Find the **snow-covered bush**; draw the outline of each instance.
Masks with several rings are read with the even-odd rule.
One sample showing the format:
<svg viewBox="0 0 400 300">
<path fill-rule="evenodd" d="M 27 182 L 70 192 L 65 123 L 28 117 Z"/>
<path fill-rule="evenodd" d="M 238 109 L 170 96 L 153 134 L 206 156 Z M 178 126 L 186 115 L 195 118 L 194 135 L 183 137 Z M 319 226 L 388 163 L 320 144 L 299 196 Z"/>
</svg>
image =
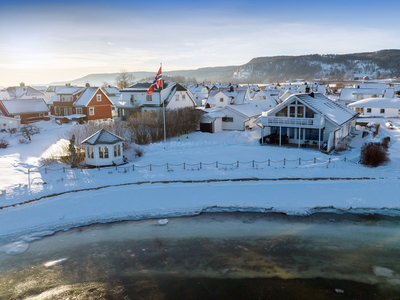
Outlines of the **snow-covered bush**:
<svg viewBox="0 0 400 300">
<path fill-rule="evenodd" d="M 361 149 L 360 159 L 360 163 L 367 166 L 376 167 L 380 165 L 381 165 L 389 160 L 387 148 L 382 145 L 382 143 L 367 143 L 369 144 L 364 144 Z"/>
<path fill-rule="evenodd" d="M 32 136 L 40 133 L 40 128 L 33 124 L 25 124 L 20 127 L 18 131 L 19 131 L 19 133 L 23 138 L 28 140 L 31 141 L 31 138 Z"/>
<path fill-rule="evenodd" d="M 1 139 L 0 140 L 0 148 L 7 148 L 9 146 L 9 142 L 3 138 Z"/>
</svg>

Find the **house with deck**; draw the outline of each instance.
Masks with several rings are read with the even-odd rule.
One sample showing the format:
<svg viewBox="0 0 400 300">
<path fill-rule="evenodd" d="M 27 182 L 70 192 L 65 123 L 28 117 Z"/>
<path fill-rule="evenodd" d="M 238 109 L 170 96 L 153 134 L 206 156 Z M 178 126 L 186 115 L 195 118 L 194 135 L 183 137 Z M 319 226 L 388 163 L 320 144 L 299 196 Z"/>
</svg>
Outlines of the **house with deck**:
<svg viewBox="0 0 400 300">
<path fill-rule="evenodd" d="M 306 147 L 310 146 L 327 151 L 332 150 L 343 139 L 348 136 L 355 127 L 355 123 L 358 113 L 347 107 L 332 101 L 320 93 L 312 93 L 308 94 L 293 94 L 280 104 L 267 112 L 263 112 L 261 118 L 257 120 L 261 125 L 261 144 L 276 144 L 280 145 L 287 144 L 292 144 L 299 147 Z"/>
</svg>

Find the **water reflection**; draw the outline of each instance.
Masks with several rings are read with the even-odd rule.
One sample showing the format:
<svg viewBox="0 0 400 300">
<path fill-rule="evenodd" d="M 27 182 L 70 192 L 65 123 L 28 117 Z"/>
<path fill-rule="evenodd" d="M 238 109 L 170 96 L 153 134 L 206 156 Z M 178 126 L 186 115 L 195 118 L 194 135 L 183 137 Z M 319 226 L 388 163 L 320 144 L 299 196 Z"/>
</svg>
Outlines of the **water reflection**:
<svg viewBox="0 0 400 300">
<path fill-rule="evenodd" d="M 0 254 L 0 299 L 71 299 L 78 296 L 82 299 L 146 299 L 150 298 L 171 299 L 205 298 L 232 299 L 274 298 L 317 299 L 379 299 L 400 296 L 400 259 L 399 218 L 385 217 L 370 218 L 356 215 L 315 215 L 307 217 L 291 217 L 274 214 L 244 213 L 208 213 L 196 217 L 169 219 L 168 225 L 158 227 L 157 220 L 134 221 L 102 225 L 94 225 L 62 232 L 32 243 L 24 253 L 17 255 Z"/>
</svg>

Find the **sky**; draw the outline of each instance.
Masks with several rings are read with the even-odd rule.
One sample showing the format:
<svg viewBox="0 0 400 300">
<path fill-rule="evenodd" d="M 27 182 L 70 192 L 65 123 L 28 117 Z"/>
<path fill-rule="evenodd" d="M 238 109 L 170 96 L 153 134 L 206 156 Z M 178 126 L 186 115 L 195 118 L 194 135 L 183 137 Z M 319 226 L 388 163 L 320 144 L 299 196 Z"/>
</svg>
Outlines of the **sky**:
<svg viewBox="0 0 400 300">
<path fill-rule="evenodd" d="M 157 71 L 161 62 L 165 71 L 195 69 L 205 67 L 243 65 L 255 57 L 286 55 L 325 54 L 337 54 L 378 51 L 384 49 L 400 49 L 400 27 L 397 22 L 400 0 L 389 0 L 384 2 L 364 0 L 346 1 L 342 0 L 332 1 L 259 1 L 221 0 L 187 1 L 181 0 L 159 1 L 116 0 L 110 1 L 99 0 L 95 1 L 22 0 L 0 1 L 0 87 L 24 84 L 46 84 L 57 81 L 70 81 L 89 74 L 102 73 L 116 73 L 123 69 L 129 71 Z"/>
</svg>

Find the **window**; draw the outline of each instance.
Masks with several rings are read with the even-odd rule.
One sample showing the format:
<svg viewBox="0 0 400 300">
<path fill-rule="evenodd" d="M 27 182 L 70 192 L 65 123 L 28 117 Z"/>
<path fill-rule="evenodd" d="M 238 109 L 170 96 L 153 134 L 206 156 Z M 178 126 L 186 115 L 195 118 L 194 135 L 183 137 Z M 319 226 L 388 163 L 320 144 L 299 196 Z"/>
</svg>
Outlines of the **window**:
<svg viewBox="0 0 400 300">
<path fill-rule="evenodd" d="M 383 114 L 385 113 L 385 109 L 380 109 L 380 113 Z"/>
<path fill-rule="evenodd" d="M 302 106 L 298 106 L 297 109 L 297 118 L 303 118 L 304 112 L 304 107 Z"/>
<path fill-rule="evenodd" d="M 182 94 L 182 100 L 183 102 L 186 98 L 186 95 L 184 94 Z"/>
<path fill-rule="evenodd" d="M 104 147 L 104 158 L 109 158 L 109 156 L 108 147 L 106 147 L 108 146 Z"/>
<path fill-rule="evenodd" d="M 82 108 L 76 108 L 76 114 L 82 114 Z"/>
<path fill-rule="evenodd" d="M 179 101 L 179 95 L 175 95 L 175 100 L 178 101 Z"/>
<path fill-rule="evenodd" d="M 398 111 L 398 114 L 400 114 L 400 108 Z"/>
<path fill-rule="evenodd" d="M 224 102 L 224 99 L 222 98 L 220 98 L 220 102 Z"/>
<path fill-rule="evenodd" d="M 88 146 L 87 149 L 87 158 L 94 158 L 93 147 Z"/>
<path fill-rule="evenodd" d="M 97 101 L 100 102 L 101 102 L 101 94 L 97 94 L 96 97 L 97 97 Z"/>
<path fill-rule="evenodd" d="M 122 156 L 121 155 L 121 149 L 120 145 L 114 145 L 114 157 Z"/>
<path fill-rule="evenodd" d="M 94 109 L 94 107 L 90 107 L 89 110 L 89 115 L 93 116 L 95 114 Z"/>
<path fill-rule="evenodd" d="M 266 96 L 263 96 L 264 101 L 266 98 Z"/>
<path fill-rule="evenodd" d="M 72 107 L 70 107 L 69 110 L 69 115 L 72 115 Z"/>
<path fill-rule="evenodd" d="M 257 98 L 261 100 L 261 96 L 260 96 Z"/>
<path fill-rule="evenodd" d="M 297 107 L 291 106 L 289 108 L 289 117 L 294 118 L 295 116 L 295 108 Z"/>
<path fill-rule="evenodd" d="M 288 109 L 289 108 L 285 107 L 279 111 L 275 114 L 277 117 L 287 117 L 287 113 Z"/>
<path fill-rule="evenodd" d="M 135 93 L 134 95 L 130 95 L 130 102 L 132 103 L 136 101 L 137 101 L 137 96 Z"/>
<path fill-rule="evenodd" d="M 99 158 L 102 159 L 103 159 L 103 147 L 99 147 Z"/>
<path fill-rule="evenodd" d="M 233 117 L 223 117 L 222 120 L 222 122 L 233 122 Z"/>
<path fill-rule="evenodd" d="M 305 117 L 308 118 L 314 118 L 314 111 L 307 107 L 306 108 L 306 113 Z"/>
<path fill-rule="evenodd" d="M 371 108 L 367 108 L 367 113 L 371 113 L 372 111 L 372 109 Z"/>
<path fill-rule="evenodd" d="M 152 95 L 150 94 L 151 95 L 146 95 L 146 101 L 152 101 Z"/>
</svg>

